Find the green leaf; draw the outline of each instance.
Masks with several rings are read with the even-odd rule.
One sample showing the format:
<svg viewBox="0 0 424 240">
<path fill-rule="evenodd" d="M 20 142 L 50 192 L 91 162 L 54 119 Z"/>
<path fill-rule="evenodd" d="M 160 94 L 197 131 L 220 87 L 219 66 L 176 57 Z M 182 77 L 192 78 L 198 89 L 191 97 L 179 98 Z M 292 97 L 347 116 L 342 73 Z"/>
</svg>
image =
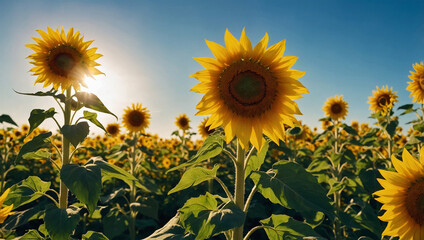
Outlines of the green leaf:
<svg viewBox="0 0 424 240">
<path fill-rule="evenodd" d="M 78 100 L 78 102 L 82 103 L 83 106 L 87 108 L 93 109 L 93 110 L 109 114 L 113 115 L 118 121 L 118 117 L 107 109 L 106 107 L 96 95 L 92 93 L 82 92 L 77 92 L 75 95 L 75 96 Z"/>
<path fill-rule="evenodd" d="M 143 240 L 194 240 L 195 236 L 189 233 L 185 233 L 185 231 L 183 227 L 179 224 L 179 213 L 177 213 L 177 215 L 170 219 L 167 224 L 166 224 L 161 228 L 155 231 L 153 234 Z"/>
<path fill-rule="evenodd" d="M 383 126 L 389 134 L 391 138 L 392 137 L 393 137 L 396 131 L 396 127 L 397 127 L 399 123 L 398 120 L 391 120 L 387 125 L 387 122 L 386 122 L 382 124 Z M 424 131 L 424 128 L 423 129 Z"/>
<path fill-rule="evenodd" d="M 48 146 L 48 142 L 49 142 L 48 138 L 53 134 L 50 132 L 46 132 L 48 133 L 42 133 L 35 137 L 30 141 L 24 144 L 21 148 L 18 155 L 17 156 L 15 161 L 21 159 L 24 154 L 28 153 L 33 152 L 41 148 L 49 147 Z"/>
<path fill-rule="evenodd" d="M 1 115 L 0 116 L 0 123 L 1 123 L 5 122 L 15 126 L 18 127 L 18 126 L 9 115 L 3 114 Z"/>
<path fill-rule="evenodd" d="M 413 104 L 407 104 L 403 105 L 397 108 L 399 109 L 397 110 L 401 109 L 405 111 L 403 112 L 399 115 L 404 115 L 412 112 L 416 112 L 416 109 L 413 108 Z"/>
<path fill-rule="evenodd" d="M 25 234 L 21 237 L 20 236 L 19 240 L 44 240 L 44 239 L 39 233 L 37 230 L 32 229 L 30 230 Z"/>
<path fill-rule="evenodd" d="M 65 100 L 65 98 L 64 94 L 56 94 L 58 91 L 53 88 L 52 89 L 46 92 L 39 91 L 35 93 L 23 93 L 13 90 L 17 93 L 22 95 L 37 96 L 50 96 L 60 100 L 62 102 L 66 101 Z"/>
<path fill-rule="evenodd" d="M 168 172 L 169 172 L 186 167 L 193 165 L 214 157 L 218 155 L 222 152 L 223 148 L 223 143 L 224 137 L 220 131 L 216 131 L 207 137 L 200 148 L 195 156 L 191 158 L 188 162 L 181 164 L 167 171 Z"/>
<path fill-rule="evenodd" d="M 79 213 L 79 209 L 71 205 L 68 209 L 61 209 L 54 207 L 47 209 L 44 217 L 45 227 L 48 233 L 52 240 L 69 240 L 70 236 L 76 227 L 80 219 Z"/>
<path fill-rule="evenodd" d="M 301 134 L 302 133 L 302 129 L 301 128 L 296 126 L 297 127 L 291 128 L 289 129 L 288 132 L 289 135 L 293 135 L 296 136 Z"/>
<path fill-rule="evenodd" d="M 159 202 L 153 198 L 149 198 L 145 197 L 140 204 L 140 202 L 135 202 L 130 204 L 130 208 L 136 212 L 137 212 L 143 215 L 154 219 L 159 220 L 158 218 Z"/>
<path fill-rule="evenodd" d="M 199 240 L 208 239 L 212 236 L 217 234 L 243 225 L 245 218 L 244 212 L 240 209 L 231 201 L 229 201 L 224 204 L 219 206 L 217 201 L 220 197 L 206 192 L 206 195 L 202 195 L 196 198 L 189 199 L 180 210 L 180 219 L 181 223 L 185 229 L 196 236 L 195 240 Z"/>
<path fill-rule="evenodd" d="M 128 229 L 128 226 L 126 225 L 126 221 L 128 225 L 128 222 L 126 216 L 125 216 L 116 208 L 112 208 L 107 214 L 106 216 L 102 218 L 101 222 L 103 226 L 103 232 L 108 238 L 113 239 L 118 236 L 122 234 L 124 231 Z"/>
<path fill-rule="evenodd" d="M 346 186 L 345 182 L 344 181 L 338 182 L 334 179 L 330 179 L 328 182 L 330 186 L 330 189 L 328 193 L 327 192 L 327 196 L 329 196 L 336 192 L 343 190 Z"/>
<path fill-rule="evenodd" d="M 424 132 L 424 121 L 423 121 L 421 122 L 420 122 L 416 124 L 413 125 L 413 129 L 418 131 L 420 132 Z"/>
<path fill-rule="evenodd" d="M 90 121 L 97 126 L 103 130 L 104 130 L 105 133 L 107 133 L 106 129 L 104 127 L 97 119 L 97 113 L 86 111 L 83 112 L 84 118 L 85 119 L 86 119 Z"/>
<path fill-rule="evenodd" d="M 346 124 L 343 124 L 342 126 L 343 130 L 344 130 L 348 133 L 352 135 L 357 136 L 358 134 L 356 130 L 352 127 Z"/>
<path fill-rule="evenodd" d="M 313 228 L 306 223 L 295 220 L 289 216 L 285 215 L 271 215 L 271 217 L 260 221 L 264 226 L 268 226 L 264 229 L 269 239 L 277 240 L 290 239 L 300 239 L 303 237 L 316 237 L 312 239 L 320 239 L 324 240 L 326 238 L 323 238 L 313 230 Z"/>
<path fill-rule="evenodd" d="M 39 150 L 35 152 L 30 152 L 23 155 L 23 159 L 28 160 L 32 160 L 30 159 L 37 160 L 49 160 L 51 155 L 51 153 L 43 150 Z"/>
<path fill-rule="evenodd" d="M 15 229 L 26 224 L 32 220 L 38 219 L 42 217 L 43 214 L 44 216 L 45 205 L 43 204 L 38 204 L 33 207 L 22 211 L 14 212 L 13 213 L 13 214 L 8 216 L 5 221 L 2 225 L 3 228 L 9 231 L 13 229 Z"/>
<path fill-rule="evenodd" d="M 270 140 L 267 140 L 262 148 L 260 152 L 255 155 L 251 156 L 246 167 L 245 174 L 245 179 L 247 178 L 252 171 L 259 170 L 262 165 L 264 162 L 264 160 L 268 151 L 269 145 Z"/>
<path fill-rule="evenodd" d="M 64 125 L 61 130 L 61 132 L 65 138 L 69 140 L 74 147 L 77 147 L 79 143 L 83 142 L 84 140 L 87 136 L 89 132 L 89 126 L 87 122 L 80 122 L 75 125 Z"/>
<path fill-rule="evenodd" d="M 141 189 L 146 192 L 150 192 L 150 190 L 145 187 L 145 186 L 141 184 L 139 180 L 123 169 L 102 160 L 102 159 L 94 157 L 89 160 L 86 164 L 94 164 L 100 168 L 102 176 L 106 177 L 105 176 L 119 179 L 123 181 L 130 186 L 131 186 L 134 181 L 135 181 L 137 187 Z"/>
<path fill-rule="evenodd" d="M 89 231 L 81 237 L 83 238 L 81 239 L 86 240 L 110 240 L 102 233 L 91 231 Z"/>
<path fill-rule="evenodd" d="M 87 207 L 90 213 L 93 213 L 96 208 L 97 203 L 99 199 L 102 186 L 101 177 L 101 170 L 97 165 L 93 164 L 88 164 L 81 166 L 74 164 L 67 164 L 62 166 L 60 173 L 60 178 L 69 189 L 73 193 L 74 193 L 78 200 L 87 205 Z"/>
<path fill-rule="evenodd" d="M 30 126 L 29 132 L 28 132 L 27 136 L 31 133 L 32 133 L 34 129 L 35 129 L 43 123 L 45 119 L 52 118 L 56 113 L 54 108 L 51 108 L 47 110 L 39 109 L 33 109 L 30 114 L 29 120 Z"/>
<path fill-rule="evenodd" d="M 310 173 L 306 171 L 303 167 L 296 163 L 290 162 L 280 162 L 273 165 L 275 173 L 269 172 L 252 172 L 251 178 L 258 187 L 258 191 L 266 198 L 272 202 L 288 208 L 292 208 L 301 213 L 309 222 L 316 218 L 316 211 L 322 211 L 330 217 L 334 217 L 334 213 L 333 208 L 326 195 L 326 191 L 319 185 L 315 177 Z"/>
<path fill-rule="evenodd" d="M 216 176 L 219 165 L 215 165 L 213 169 L 206 169 L 202 167 L 196 167 L 189 169 L 184 173 L 179 182 L 175 187 L 168 192 L 168 195 L 188 188 L 192 186 L 195 186 L 205 181 L 212 179 L 214 179 Z"/>
<path fill-rule="evenodd" d="M 49 190 L 51 183 L 49 182 L 42 181 L 39 177 L 35 176 L 31 176 L 26 179 L 10 187 L 10 191 L 4 203 L 4 204 L 8 206 L 13 204 L 13 210 L 23 205 L 31 202 L 43 196 L 43 194 Z"/>
</svg>

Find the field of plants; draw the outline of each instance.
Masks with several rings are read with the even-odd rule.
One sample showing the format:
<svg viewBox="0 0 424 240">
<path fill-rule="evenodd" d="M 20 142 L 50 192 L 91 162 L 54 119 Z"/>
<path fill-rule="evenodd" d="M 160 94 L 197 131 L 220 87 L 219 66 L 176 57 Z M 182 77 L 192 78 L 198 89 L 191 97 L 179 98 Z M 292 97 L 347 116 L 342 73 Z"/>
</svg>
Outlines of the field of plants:
<svg viewBox="0 0 424 240">
<path fill-rule="evenodd" d="M 253 47 L 244 30 L 239 40 L 226 30 L 224 46 L 205 40 L 215 58 L 194 58 L 205 68 L 190 76 L 200 80 L 191 90 L 205 95 L 197 106 L 198 114 L 207 116 L 199 126 L 191 126 L 187 114 L 176 115 L 175 128 L 171 138 L 161 138 L 149 133 L 150 111 L 139 102 L 125 108 L 123 116 L 115 116 L 96 95 L 82 91 L 84 77 L 102 74 L 97 68 L 97 59 L 102 57 L 79 32 L 59 28 L 55 30 L 48 27 L 47 31 L 37 30 L 40 36 L 34 37 L 34 43 L 25 45 L 35 52 L 29 57 L 36 83 L 44 84 L 46 90 L 33 93 L 18 92 L 29 99 L 36 97 L 50 98 L 53 105 L 28 112 L 28 124 L 18 126 L 9 112 L 0 114 L 0 239 L 48 239 L 57 240 L 80 239 L 100 240 L 104 239 L 189 240 L 218 239 L 237 240 L 260 239 L 377 239 L 424 239 L 424 106 L 424 64 L 413 64 L 408 88 L 413 98 L 410 103 L 398 103 L 396 92 L 385 85 L 370 91 L 369 100 L 372 124 L 344 121 L 348 113 L 348 103 L 340 96 L 330 97 L 323 105 L 322 127 L 312 129 L 295 118 L 301 113 L 295 101 L 309 91 L 300 83 L 303 72 L 292 69 L 298 57 L 284 56 L 285 40 L 269 47 L 267 34 Z M 109 114 L 117 118 L 115 123 L 100 123 L 97 114 Z M 46 121 L 54 121 L 58 129 L 42 129 L 41 124 Z M 101 128 L 105 134 L 95 136 L 90 134 L 89 128 Z M 404 126 L 399 126 L 399 117 L 415 118 Z M 58 116 L 63 116 L 64 122 L 58 122 Z"/>
</svg>

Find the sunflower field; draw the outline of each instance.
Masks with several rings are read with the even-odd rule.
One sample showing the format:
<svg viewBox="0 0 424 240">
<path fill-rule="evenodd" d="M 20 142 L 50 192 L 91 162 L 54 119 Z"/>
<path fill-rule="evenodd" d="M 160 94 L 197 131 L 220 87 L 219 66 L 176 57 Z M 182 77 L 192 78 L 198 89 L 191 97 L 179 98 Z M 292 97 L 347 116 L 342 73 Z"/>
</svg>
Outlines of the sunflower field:
<svg viewBox="0 0 424 240">
<path fill-rule="evenodd" d="M 330 96 L 323 106 L 322 128 L 310 128 L 295 117 L 301 113 L 296 101 L 309 91 L 300 81 L 305 72 L 293 69 L 297 57 L 284 55 L 285 40 L 268 47 L 268 33 L 254 47 L 243 29 L 239 40 L 226 29 L 225 46 L 205 40 L 215 58 L 195 57 L 201 68 L 190 76 L 200 81 L 191 90 L 203 95 L 196 107 L 197 114 L 206 116 L 198 127 L 190 126 L 190 119 L 185 113 L 176 117 L 171 139 L 148 133 L 151 115 L 149 109 L 139 102 L 125 108 L 123 116 L 115 116 L 96 95 L 81 90 L 86 76 L 93 77 L 103 73 L 96 68 L 101 55 L 78 31 L 47 27 L 47 31 L 37 30 L 39 36 L 33 38 L 34 42 L 25 46 L 35 52 L 28 57 L 32 66 L 30 71 L 46 90 L 33 93 L 16 92 L 29 97 L 51 98 L 52 106 L 45 109 L 33 109 L 29 114 L 28 123 L 20 126 L 13 120 L 13 114 L 1 113 L 0 121 L 0 239 L 45 239 L 60 240 L 79 239 L 102 240 L 106 239 L 187 240 L 219 239 L 234 240 L 263 239 L 362 239 L 424 239 L 424 63 L 417 63 L 412 66 L 408 90 L 413 101 L 409 103 L 399 103 L 397 93 L 390 86 L 377 86 L 368 100 L 373 124 L 345 121 L 349 107 L 342 95 Z M 101 123 L 97 118 L 98 114 L 108 114 L 117 118 L 115 123 Z M 42 129 L 43 121 L 54 121 L 57 129 Z M 105 132 L 99 136 L 90 135 L 89 125 Z M 413 120 L 401 127 L 398 120 L 406 115 Z M 58 115 L 63 116 L 64 122 L 57 121 Z"/>
</svg>

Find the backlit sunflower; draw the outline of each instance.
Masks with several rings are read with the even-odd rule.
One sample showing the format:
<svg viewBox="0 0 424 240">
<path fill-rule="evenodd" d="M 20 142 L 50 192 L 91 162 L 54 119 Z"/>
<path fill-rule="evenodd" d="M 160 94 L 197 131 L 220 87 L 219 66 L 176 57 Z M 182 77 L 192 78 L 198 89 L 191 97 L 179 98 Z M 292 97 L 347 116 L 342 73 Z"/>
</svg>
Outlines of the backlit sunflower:
<svg viewBox="0 0 424 240">
<path fill-rule="evenodd" d="M 7 217 L 8 216 L 10 215 L 13 208 L 13 204 L 9 206 L 6 206 L 2 208 L 2 206 L 4 202 L 10 191 L 10 189 L 7 189 L 0 197 L 0 224 L 4 222 Z"/>
<path fill-rule="evenodd" d="M 206 124 L 213 129 L 223 125 L 227 144 L 236 136 L 243 148 L 247 148 L 250 142 L 259 150 L 264 144 L 263 133 L 277 143 L 282 139 L 285 133 L 284 124 L 292 126 L 296 119 L 293 115 L 301 113 L 293 99 L 302 98 L 301 94 L 309 92 L 297 79 L 303 76 L 304 72 L 291 69 L 298 57 L 290 56 L 282 57 L 285 49 L 285 39 L 268 48 L 268 34 L 253 48 L 249 39 L 246 35 L 243 28 L 239 42 L 227 29 L 225 35 L 225 47 L 213 42 L 206 40 L 206 43 L 216 58 L 199 57 L 194 59 L 206 68 L 190 76 L 201 81 L 190 90 L 205 94 L 196 107 L 198 110 L 197 115 L 211 115 Z"/>
<path fill-rule="evenodd" d="M 178 128 L 184 131 L 188 130 L 190 128 L 189 124 L 190 120 L 189 119 L 186 115 L 187 114 L 182 114 L 180 115 L 179 115 L 176 119 L 175 123 Z"/>
<path fill-rule="evenodd" d="M 329 98 L 328 98 L 323 107 L 323 110 L 326 116 L 328 116 L 334 120 L 345 119 L 346 116 L 348 112 L 348 106 L 347 102 L 343 100 L 343 95 L 338 96 L 337 94 L 336 96 Z"/>
<path fill-rule="evenodd" d="M 380 89 L 377 85 L 377 90 L 372 90 L 373 96 L 369 97 L 370 110 L 371 110 L 375 113 L 379 112 L 383 115 L 385 115 L 390 112 L 394 105 L 394 103 L 398 101 L 397 98 L 396 92 L 393 92 L 391 87 L 389 90 L 388 86 L 384 86 Z"/>
<path fill-rule="evenodd" d="M 120 132 L 120 127 L 118 123 L 112 123 L 107 125 L 106 129 L 108 133 L 109 134 L 113 137 L 117 136 Z"/>
<path fill-rule="evenodd" d="M 123 125 L 127 128 L 129 132 L 143 132 L 145 128 L 147 128 L 150 123 L 149 118 L 150 120 L 150 115 L 148 110 L 146 109 L 148 108 L 142 108 L 142 104 L 140 103 L 136 103 L 138 104 L 132 104 L 132 108 L 128 107 L 124 110 L 123 121 Z"/>
<path fill-rule="evenodd" d="M 41 30 L 36 30 L 41 36 L 41 38 L 33 38 L 37 44 L 24 45 L 36 52 L 28 56 L 34 66 L 31 70 L 34 75 L 38 76 L 35 83 L 44 83 L 44 87 L 51 85 L 57 90 L 61 87 L 63 91 L 71 86 L 76 90 L 80 90 L 80 85 L 87 87 L 84 81 L 85 76 L 93 77 L 93 75 L 104 74 L 95 68 L 100 65 L 94 61 L 103 55 L 96 53 L 97 48 L 88 48 L 93 41 L 83 41 L 84 36 L 81 36 L 80 32 L 75 33 L 71 27 L 66 35 L 62 26 L 62 28 L 55 31 L 47 26 L 47 33 Z"/>
<path fill-rule="evenodd" d="M 207 117 L 202 120 L 203 121 L 199 124 L 198 128 L 199 134 L 203 137 L 201 138 L 206 138 L 215 131 L 215 129 L 211 129 L 210 126 L 207 125 L 207 121 L 209 120 L 209 117 Z"/>
<path fill-rule="evenodd" d="M 411 75 L 407 76 L 412 80 L 412 82 L 408 82 L 409 86 L 405 89 L 411 91 L 410 97 L 413 97 L 413 102 L 422 103 L 424 103 L 424 65 L 422 61 L 420 64 L 417 63 L 413 65 L 413 67 L 416 72 L 410 71 Z"/>
<path fill-rule="evenodd" d="M 422 148 L 419 161 L 412 156 L 408 151 L 404 149 L 402 155 L 403 162 L 392 156 L 392 163 L 397 172 L 379 170 L 381 174 L 385 179 L 377 179 L 384 189 L 374 193 L 378 196 L 377 200 L 383 204 L 382 209 L 386 211 L 383 215 L 379 217 L 382 221 L 388 222 L 387 226 L 382 235 L 393 236 L 398 236 L 402 239 L 424 239 L 424 154 L 424 148 Z"/>
</svg>

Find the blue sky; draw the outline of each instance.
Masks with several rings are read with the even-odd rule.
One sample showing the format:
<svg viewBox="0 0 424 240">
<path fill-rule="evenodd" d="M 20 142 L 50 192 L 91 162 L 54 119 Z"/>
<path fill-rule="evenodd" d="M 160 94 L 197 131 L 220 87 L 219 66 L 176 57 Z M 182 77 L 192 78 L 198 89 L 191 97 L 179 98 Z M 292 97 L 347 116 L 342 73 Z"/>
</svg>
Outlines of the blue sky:
<svg viewBox="0 0 424 240">
<path fill-rule="evenodd" d="M 267 31 L 270 37 L 270 45 L 286 38 L 286 54 L 300 57 L 293 68 L 307 73 L 300 80 L 311 92 L 297 101 L 303 114 L 299 119 L 311 126 L 320 126 L 318 119 L 324 116 L 322 106 L 327 98 L 342 93 L 349 106 L 349 113 L 346 121 L 357 120 L 370 123 L 368 97 L 377 86 L 388 85 L 398 92 L 399 98 L 398 106 L 412 102 L 406 87 L 412 64 L 424 60 L 424 1 L 315 1 L 197 1 L 40 1 L 0 1 L 0 114 L 10 114 L 19 124 L 26 123 L 31 109 L 56 107 L 53 99 L 22 96 L 14 93 L 13 89 L 24 92 L 42 91 L 41 84 L 34 85 L 35 77 L 28 72 L 31 67 L 26 58 L 32 51 L 23 45 L 33 42 L 32 36 L 38 37 L 35 29 L 55 28 L 60 25 L 67 29 L 73 27 L 85 34 L 85 40 L 95 40 L 92 46 L 98 47 L 98 52 L 105 55 L 97 61 L 102 64 L 101 70 L 106 73 L 105 77 L 96 77 L 91 90 L 99 96 L 108 108 L 118 116 L 122 116 L 123 108 L 139 101 L 151 111 L 151 124 L 148 131 L 167 138 L 175 128 L 175 117 L 184 112 L 192 119 L 191 125 L 195 131 L 203 116 L 195 116 L 195 106 L 201 98 L 201 94 L 190 92 L 190 88 L 198 81 L 188 75 L 203 69 L 192 57 L 214 57 L 206 46 L 204 38 L 224 45 L 224 34 L 227 27 L 238 39 L 244 26 L 253 45 L 257 43 Z M 101 122 L 105 124 L 115 121 L 113 117 L 99 113 Z M 53 122 L 41 125 L 47 128 L 54 127 Z M 401 118 L 401 122 L 406 122 L 407 118 Z"/>
</svg>

